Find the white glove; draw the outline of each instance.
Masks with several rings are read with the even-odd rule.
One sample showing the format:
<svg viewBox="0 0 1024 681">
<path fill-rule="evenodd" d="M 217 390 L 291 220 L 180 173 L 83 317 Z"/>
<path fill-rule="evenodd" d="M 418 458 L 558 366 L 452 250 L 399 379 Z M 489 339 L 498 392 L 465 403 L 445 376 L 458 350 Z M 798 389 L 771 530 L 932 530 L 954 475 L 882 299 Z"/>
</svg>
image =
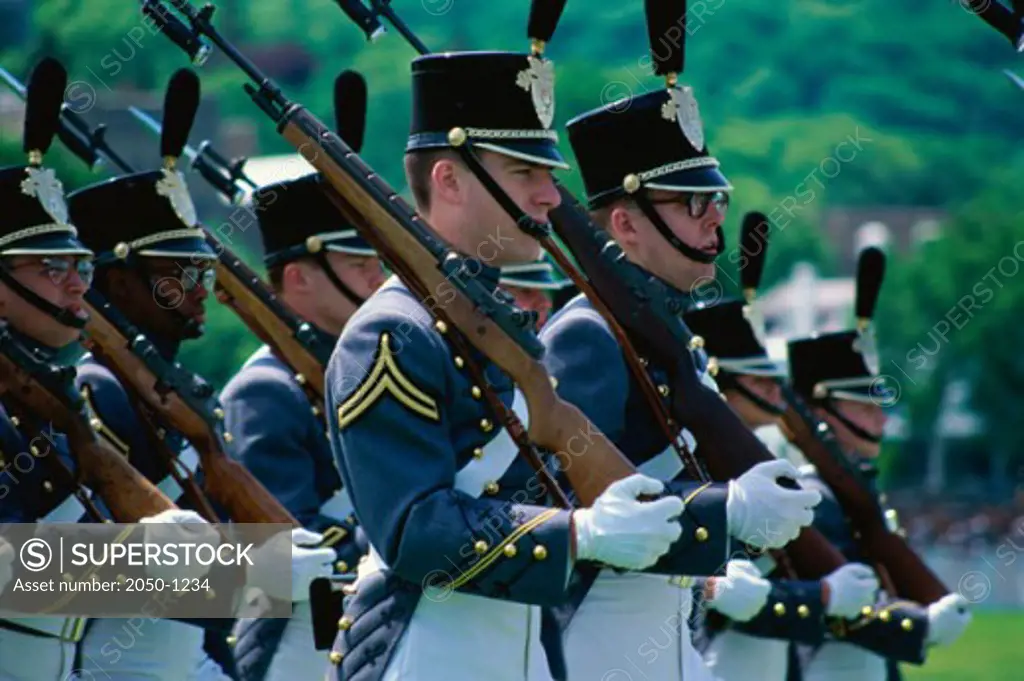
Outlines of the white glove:
<svg viewBox="0 0 1024 681">
<path fill-rule="evenodd" d="M 730 535 L 756 548 L 780 548 L 797 537 L 802 527 L 810 525 L 813 520 L 813 509 L 821 500 L 821 494 L 817 490 L 789 489 L 777 484 L 776 478 L 786 477 L 796 480 L 799 474 L 790 461 L 774 460 L 757 464 L 737 479 L 729 481 L 729 489 L 726 507 L 727 519 Z"/>
<path fill-rule="evenodd" d="M 144 524 L 144 541 L 148 544 L 194 544 L 187 556 L 190 560 L 187 564 L 185 550 L 177 551 L 178 561 L 175 565 L 146 564 L 146 575 L 167 580 L 198 579 L 209 573 L 210 565 L 201 565 L 195 559 L 197 546 L 208 543 L 214 549 L 221 544 L 221 537 L 216 528 L 208 523 L 204 518 L 194 511 L 177 509 L 168 509 L 156 515 L 140 519 L 139 523 Z M 161 557 L 162 562 L 168 559 Z"/>
<path fill-rule="evenodd" d="M 935 603 L 929 605 L 927 609 L 929 628 L 927 643 L 933 645 L 948 646 L 957 640 L 963 633 L 973 618 L 967 609 L 968 603 L 960 594 L 954 593 L 946 596 Z"/>
<path fill-rule="evenodd" d="M 309 548 L 300 545 L 315 545 L 323 540 L 323 535 L 301 528 L 294 528 L 288 536 L 281 532 L 251 552 L 253 565 L 249 567 L 246 584 L 259 588 L 271 598 L 293 602 L 302 602 L 309 600 L 309 586 L 315 578 L 331 576 L 336 555 L 332 548 Z"/>
<path fill-rule="evenodd" d="M 626 569 L 640 570 L 654 564 L 681 535 L 682 529 L 677 520 L 684 508 L 683 500 L 674 495 L 653 501 L 638 501 L 637 497 L 644 495 L 653 496 L 664 492 L 664 483 L 641 474 L 634 474 L 611 485 L 600 495 L 591 508 L 578 509 L 573 515 L 576 533 L 577 560 L 591 560 Z"/>
<path fill-rule="evenodd" d="M 13 572 L 14 550 L 10 543 L 4 539 L 0 537 L 0 595 L 2 595 L 7 585 L 13 577 Z"/>
<path fill-rule="evenodd" d="M 708 604 L 709 607 L 738 622 L 748 621 L 764 608 L 771 589 L 771 583 L 762 577 L 754 564 L 748 560 L 734 559 L 727 563 L 725 577 L 714 577 L 713 597 Z"/>
<path fill-rule="evenodd" d="M 849 563 L 837 569 L 822 579 L 828 586 L 829 600 L 825 610 L 827 615 L 849 619 L 856 618 L 864 607 L 874 605 L 879 587 L 879 580 L 873 569 L 866 565 L 858 563 Z"/>
</svg>

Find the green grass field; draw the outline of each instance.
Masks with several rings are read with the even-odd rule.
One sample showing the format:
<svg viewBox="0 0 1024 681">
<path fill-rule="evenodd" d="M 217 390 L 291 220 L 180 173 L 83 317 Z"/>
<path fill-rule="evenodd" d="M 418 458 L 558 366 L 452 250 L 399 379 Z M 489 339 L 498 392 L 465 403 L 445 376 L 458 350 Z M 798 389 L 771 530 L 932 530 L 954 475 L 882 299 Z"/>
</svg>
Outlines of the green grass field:
<svg viewBox="0 0 1024 681">
<path fill-rule="evenodd" d="M 903 666 L 906 681 L 1017 681 L 1024 679 L 1024 612 L 979 612 L 975 611 L 972 623 L 961 639 L 953 647 L 932 650 L 924 667 Z"/>
</svg>

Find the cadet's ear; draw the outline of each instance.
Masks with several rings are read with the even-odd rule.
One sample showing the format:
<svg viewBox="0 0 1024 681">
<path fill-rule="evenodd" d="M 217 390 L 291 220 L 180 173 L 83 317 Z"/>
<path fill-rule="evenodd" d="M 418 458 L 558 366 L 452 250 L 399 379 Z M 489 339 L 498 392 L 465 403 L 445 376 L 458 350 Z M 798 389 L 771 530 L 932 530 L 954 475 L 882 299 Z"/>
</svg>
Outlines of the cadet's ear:
<svg viewBox="0 0 1024 681">
<path fill-rule="evenodd" d="M 282 290 L 301 291 L 307 290 L 310 286 L 310 278 L 307 268 L 307 264 L 301 261 L 293 261 L 283 265 L 281 277 Z"/>
<path fill-rule="evenodd" d="M 461 204 L 464 200 L 464 196 L 466 187 L 464 177 L 459 166 L 454 159 L 443 157 L 435 162 L 430 172 L 431 184 L 431 190 L 433 194 L 432 205 L 436 199 L 452 204 Z"/>
<path fill-rule="evenodd" d="M 636 245 L 638 234 L 635 223 L 632 219 L 632 215 L 628 209 L 622 205 L 617 205 L 611 208 L 608 219 L 609 230 L 611 234 L 620 245 L 624 247 Z"/>
</svg>

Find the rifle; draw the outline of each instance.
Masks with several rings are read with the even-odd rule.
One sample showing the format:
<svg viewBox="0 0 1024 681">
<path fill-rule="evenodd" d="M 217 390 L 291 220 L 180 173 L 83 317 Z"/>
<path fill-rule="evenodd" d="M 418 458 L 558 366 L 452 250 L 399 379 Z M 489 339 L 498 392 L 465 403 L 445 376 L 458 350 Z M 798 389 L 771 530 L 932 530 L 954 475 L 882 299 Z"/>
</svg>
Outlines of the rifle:
<svg viewBox="0 0 1024 681">
<path fill-rule="evenodd" d="M 244 87 L 256 104 L 277 124 L 278 130 L 331 184 L 330 198 L 414 293 L 434 301 L 430 311 L 465 336 L 468 342 L 512 377 L 526 399 L 530 417 L 528 435 L 534 443 L 560 455 L 574 450 L 573 439 L 586 438 L 587 445 L 578 457 L 586 457 L 586 465 L 562 465 L 566 477 L 584 506 L 590 504 L 613 482 L 635 473 L 635 467 L 577 408 L 558 397 L 549 376 L 539 360 L 543 349 L 535 335 L 525 327 L 529 317 L 504 302 L 495 300 L 485 285 L 474 278 L 467 259 L 441 240 L 414 210 L 338 136 L 302 106 L 287 99 L 278 87 L 218 32 L 211 22 L 215 8 L 211 3 L 196 11 L 187 0 L 167 0 L 188 19 L 193 31 L 206 36 L 240 67 L 253 82 Z"/>
<path fill-rule="evenodd" d="M 206 494 L 226 509 L 233 521 L 245 523 L 274 523 L 300 525 L 291 515 L 242 464 L 230 457 L 226 449 L 232 438 L 223 428 L 223 411 L 219 406 L 212 386 L 177 363 L 168 362 L 160 355 L 155 346 L 95 289 L 90 289 L 85 296 L 90 319 L 87 324 L 85 345 L 149 408 L 168 426 L 177 430 L 194 446 L 200 457 Z"/>
<path fill-rule="evenodd" d="M 924 604 L 936 602 L 950 592 L 900 535 L 889 530 L 878 497 L 855 464 L 841 450 L 834 434 L 826 424 L 817 420 L 802 397 L 791 388 L 785 386 L 784 394 L 789 406 L 782 420 L 782 432 L 815 467 L 820 477 L 829 486 L 852 526 L 855 539 L 865 554 L 876 563 L 889 591 L 900 597 Z M 870 323 L 884 273 L 884 254 L 878 249 L 870 248 L 862 252 L 858 262 L 856 308 L 859 329 L 866 331 Z"/>
<path fill-rule="evenodd" d="M 663 283 L 627 261 L 620 247 L 602 230 L 593 223 L 573 195 L 560 185 L 562 204 L 549 215 L 556 233 L 574 255 L 599 296 L 636 345 L 658 359 L 669 371 L 670 411 L 675 421 L 691 431 L 705 453 L 701 458 L 713 480 L 724 481 L 738 477 L 758 463 L 775 460 L 774 456 L 740 419 L 722 397 L 701 382 L 691 351 L 702 346 L 702 339 L 693 335 L 681 317 L 685 309 L 678 296 Z M 817 579 L 828 574 L 847 561 L 815 528 L 805 527 L 797 539 L 787 545 L 786 550 L 799 574 L 806 579 Z M 795 486 L 795 480 L 781 483 Z"/>
<path fill-rule="evenodd" d="M 169 499 L 123 457 L 95 433 L 84 410 L 84 401 L 73 385 L 75 370 L 71 367 L 57 367 L 42 361 L 12 336 L 6 321 L 0 321 L 0 395 L 20 410 L 49 420 L 56 429 L 66 434 L 70 450 L 75 456 L 83 483 L 95 491 L 104 502 L 116 522 L 131 523 L 176 507 Z"/>
<path fill-rule="evenodd" d="M 321 414 L 324 407 L 324 373 L 333 348 L 324 344 L 313 327 L 290 310 L 250 267 L 207 227 L 202 225 L 208 243 L 217 255 L 215 293 L 219 302 L 230 307 L 249 329 L 279 357 L 293 372 L 316 410 Z M 187 144 L 183 147 L 184 155 L 190 159 L 192 167 L 234 204 L 243 191 L 237 183 L 244 182 L 256 190 L 260 188 L 241 171 L 245 158 L 227 163 L 208 140 L 201 143 L 198 151 Z M 163 134 L 163 125 L 133 106 L 132 114 L 158 136 Z"/>
</svg>

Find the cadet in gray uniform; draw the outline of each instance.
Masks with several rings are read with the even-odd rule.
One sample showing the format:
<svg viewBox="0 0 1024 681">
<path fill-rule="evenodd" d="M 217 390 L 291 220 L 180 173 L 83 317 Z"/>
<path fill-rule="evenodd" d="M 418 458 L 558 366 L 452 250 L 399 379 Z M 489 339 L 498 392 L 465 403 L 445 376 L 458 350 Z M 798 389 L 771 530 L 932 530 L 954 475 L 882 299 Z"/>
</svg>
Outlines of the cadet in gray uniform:
<svg viewBox="0 0 1024 681">
<path fill-rule="evenodd" d="M 562 602 L 576 561 L 592 560 L 627 569 L 641 569 L 654 563 L 680 536 L 681 499 L 670 496 L 649 502 L 637 501 L 640 495 L 657 495 L 665 488 L 661 482 L 638 474 L 612 484 L 591 508 L 573 511 L 551 507 L 547 492 L 483 397 L 488 389 L 527 422 L 528 415 L 511 379 L 472 348 L 466 357 L 452 349 L 454 330 L 430 317 L 431 302 L 418 300 L 399 280 L 389 280 L 363 305 L 345 327 L 327 371 L 331 447 L 370 547 L 331 652 L 331 678 L 367 681 L 382 679 L 465 681 L 546 680 L 560 670 L 556 630 L 543 607 Z M 538 260 L 539 246 L 505 210 L 511 204 L 541 225 L 560 200 L 550 169 L 566 167 L 550 129 L 554 95 L 549 62 L 524 53 L 487 52 L 434 54 L 413 60 L 413 125 L 407 146 L 406 175 L 421 215 L 455 251 L 472 255 L 469 272 L 493 292 L 499 285 L 500 265 Z M 471 163 L 479 162 L 498 187 L 485 187 Z M 472 377 L 470 362 L 482 366 L 483 383 Z M 502 206 L 492 190 L 509 200 Z"/>
<path fill-rule="evenodd" d="M 542 259 L 531 263 L 506 265 L 501 268 L 500 286 L 514 297 L 515 305 L 521 309 L 536 312 L 536 329 L 542 328 L 547 321 L 553 306 L 552 298 L 555 293 L 572 286 L 571 280 L 564 276 L 549 256 L 545 255 Z"/>
<path fill-rule="evenodd" d="M 336 551 L 335 572 L 340 575 L 353 571 L 367 547 L 361 536 L 357 542 L 356 519 L 330 450 L 323 413 L 312 404 L 295 374 L 267 345 L 259 348 L 225 387 L 221 395 L 226 415 L 225 427 L 235 436 L 241 460 L 304 526 L 327 537 L 325 544 Z M 324 182 L 317 173 L 293 180 L 263 187 L 255 193 L 255 203 L 271 285 L 280 300 L 308 324 L 326 348 L 333 348 L 344 325 L 362 302 L 383 282 L 384 273 L 375 252 L 344 219 L 323 193 Z M 314 650 L 310 606 L 306 600 L 295 604 L 292 620 L 271 619 L 241 620 L 236 627 L 235 660 L 241 680 L 272 680 L 314 679 L 322 676 L 325 658 Z"/>
<path fill-rule="evenodd" d="M 579 406 L 643 472 L 686 490 L 687 514 L 700 507 L 713 520 L 688 531 L 691 547 L 671 565 L 660 565 L 649 574 L 622 574 L 593 565 L 582 566 L 572 600 L 560 610 L 570 679 L 628 679 L 632 668 L 650 678 L 694 681 L 712 677 L 693 648 L 688 624 L 693 576 L 725 575 L 700 584 L 708 600 L 724 603 L 737 618 L 760 611 L 770 588 L 747 561 L 730 561 L 730 536 L 775 548 L 788 542 L 813 518 L 812 508 L 821 498 L 817 491 L 786 489 L 774 482 L 777 476 L 797 477 L 796 469 L 782 460 L 760 464 L 729 484 L 699 485 L 684 471 L 683 462 L 666 437 L 604 319 L 583 295 L 569 302 L 547 325 L 541 335 L 547 349 L 544 362 L 557 381 L 560 395 Z M 633 97 L 625 107 L 619 102 L 579 115 L 567 124 L 570 142 L 578 160 L 593 218 L 614 238 L 632 263 L 668 284 L 684 310 L 689 304 L 688 289 L 715 274 L 715 259 L 725 246 L 721 228 L 732 188 L 703 143 L 703 132 L 690 88 L 676 87 Z M 647 370 L 666 405 L 670 392 L 664 358 L 645 357 Z M 706 357 L 697 349 L 695 361 L 706 384 L 715 384 L 705 371 Z M 677 436 L 700 456 L 700 446 L 685 429 Z"/>
<path fill-rule="evenodd" d="M 33 350 L 36 357 L 58 366 L 72 367 L 81 355 L 80 334 L 88 318 L 82 300 L 94 276 L 93 251 L 78 239 L 77 229 L 70 220 L 63 189 L 53 170 L 42 167 L 43 153 L 50 147 L 66 82 L 66 71 L 57 61 L 47 58 L 35 68 L 28 87 L 25 144 L 29 165 L 0 169 L 0 194 L 4 208 L 0 221 L 0 316 L 14 338 Z M 77 460 L 68 452 L 66 437 L 43 422 L 42 433 L 30 431 L 0 403 L 0 522 L 11 523 L 96 521 L 108 516 L 102 501 L 83 488 L 88 505 L 75 496 Z M 74 617 L 19 617 L 8 611 L 0 621 L 0 681 L 66 681 L 74 671 L 76 654 L 87 620 Z M 154 522 L 205 522 L 196 513 L 171 509 L 146 520 Z M 61 474 L 52 459 L 59 459 L 72 475 Z M 0 563 L 0 578 L 11 575 Z"/>
<path fill-rule="evenodd" d="M 706 663 L 720 681 L 739 681 L 755 678 L 765 681 L 786 681 L 793 649 L 789 642 L 819 644 L 828 630 L 826 618 L 857 619 L 863 607 L 874 605 L 879 584 L 872 568 L 859 563 L 848 563 L 818 582 L 789 580 L 783 566 L 774 566 L 770 556 L 766 555 L 760 560 L 769 562 L 764 571 L 771 581 L 771 593 L 764 608 L 753 617 L 744 621 L 736 621 L 731 612 L 714 601 L 709 603 L 708 629 L 713 639 L 704 653 Z M 691 330 L 703 338 L 710 362 L 717 367 L 716 380 L 728 402 L 753 431 L 776 423 L 785 411 L 780 382 L 788 376 L 786 364 L 770 359 L 762 343 L 763 335 L 754 304 L 746 305 L 742 300 L 729 299 L 685 313 L 684 319 Z"/>
<path fill-rule="evenodd" d="M 841 448 L 861 470 L 867 480 L 874 484 L 878 472 L 872 461 L 878 456 L 887 417 L 882 407 L 890 397 L 884 377 L 880 377 L 870 329 L 845 331 L 790 341 L 788 348 L 789 366 L 793 389 L 812 407 L 815 417 L 831 428 Z M 813 650 L 810 660 L 803 668 L 803 681 L 880 681 L 899 678 L 897 662 L 924 663 L 929 646 L 950 645 L 958 639 L 972 619 L 965 600 L 959 593 L 953 593 L 926 607 L 910 601 L 884 598 L 853 621 L 835 620 L 830 623 L 830 637 Z M 825 498 L 816 511 L 815 526 L 850 560 L 863 560 L 862 555 L 845 515 L 829 488 L 818 477 L 813 467 L 806 467 L 800 483 L 817 487 Z"/>
<path fill-rule="evenodd" d="M 199 338 L 204 334 L 205 303 L 213 286 L 215 253 L 207 244 L 186 183 L 175 162 L 182 149 L 174 149 L 169 140 L 185 140 L 195 112 L 167 104 L 160 150 L 165 165 L 160 169 L 123 176 L 84 188 L 68 196 L 71 213 L 85 241 L 96 253 L 97 291 L 149 339 L 165 360 L 175 361 L 181 342 Z M 198 619 L 188 622 L 167 619 L 147 620 L 137 633 L 128 632 L 125 619 L 94 619 L 81 645 L 83 657 L 91 663 L 85 669 L 108 679 L 226 679 L 224 672 L 207 661 L 204 649 L 204 628 L 216 628 L 220 636 L 228 635 L 231 619 Z M 178 463 L 201 479 L 198 453 L 179 433 L 160 427 L 155 434 L 145 423 L 142 408 L 108 368 L 90 354 L 79 367 L 78 383 L 107 439 L 122 450 L 134 465 L 176 501 L 182 492 L 152 438 L 161 438 L 177 455 Z M 293 546 L 292 585 L 268 585 L 281 589 L 272 597 L 287 598 L 306 593 L 311 579 L 330 574 L 334 551 Z M 168 91 L 168 103 L 194 79 L 194 74 L 184 70 L 175 73 Z M 296 529 L 292 536 L 294 543 L 316 544 L 321 536 Z M 223 519 L 229 519 L 226 510 L 216 509 Z M 132 637 L 131 645 L 122 643 Z"/>
</svg>

